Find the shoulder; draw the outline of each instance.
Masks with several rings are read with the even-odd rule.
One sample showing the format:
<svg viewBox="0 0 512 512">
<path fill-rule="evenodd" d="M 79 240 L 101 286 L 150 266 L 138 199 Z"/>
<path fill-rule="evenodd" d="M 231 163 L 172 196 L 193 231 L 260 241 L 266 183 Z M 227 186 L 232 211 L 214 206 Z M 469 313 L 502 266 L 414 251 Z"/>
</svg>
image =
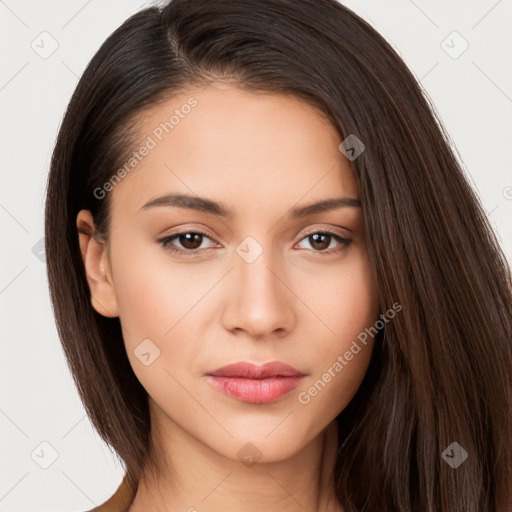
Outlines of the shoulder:
<svg viewBox="0 0 512 512">
<path fill-rule="evenodd" d="M 134 494 L 128 484 L 125 476 L 115 492 L 107 501 L 86 512 L 122 512 L 133 502 Z"/>
</svg>

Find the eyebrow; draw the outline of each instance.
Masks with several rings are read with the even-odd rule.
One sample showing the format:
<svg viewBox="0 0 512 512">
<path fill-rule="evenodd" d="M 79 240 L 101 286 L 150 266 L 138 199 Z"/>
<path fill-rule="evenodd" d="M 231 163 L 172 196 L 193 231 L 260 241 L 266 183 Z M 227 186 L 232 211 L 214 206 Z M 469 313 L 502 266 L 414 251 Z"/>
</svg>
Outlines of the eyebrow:
<svg viewBox="0 0 512 512">
<path fill-rule="evenodd" d="M 151 200 L 142 206 L 139 210 L 147 210 L 159 206 L 183 208 L 202 212 L 225 218 L 235 218 L 235 212 L 222 203 L 205 198 L 183 194 L 167 194 Z M 300 219 L 315 214 L 325 212 L 344 207 L 361 208 L 361 203 L 359 199 L 346 197 L 334 198 L 324 200 L 304 206 L 292 208 L 287 215 L 294 219 Z"/>
</svg>

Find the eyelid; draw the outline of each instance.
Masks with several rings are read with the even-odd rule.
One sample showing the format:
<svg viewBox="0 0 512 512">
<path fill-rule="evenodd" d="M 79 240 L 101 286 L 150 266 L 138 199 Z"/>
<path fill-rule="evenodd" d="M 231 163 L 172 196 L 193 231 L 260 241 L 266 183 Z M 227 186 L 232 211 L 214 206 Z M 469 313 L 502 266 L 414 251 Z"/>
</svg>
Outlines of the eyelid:
<svg viewBox="0 0 512 512">
<path fill-rule="evenodd" d="M 207 228 L 201 227 L 190 227 L 186 226 L 183 228 L 181 227 L 176 229 L 176 230 L 164 235 L 158 237 L 161 240 L 175 237 L 179 235 L 191 233 L 196 233 L 204 235 L 209 238 L 215 243 L 220 244 L 217 240 L 215 236 L 211 234 Z"/>
<path fill-rule="evenodd" d="M 347 228 L 343 228 L 339 226 L 332 226 L 325 227 L 325 223 L 322 227 L 322 225 L 316 225 L 306 231 L 306 232 L 302 234 L 302 238 L 301 239 L 306 236 L 319 232 L 323 232 L 335 234 L 343 238 L 347 238 L 343 236 L 345 235 L 339 233 L 340 230 L 344 230 L 350 232 Z"/>
</svg>

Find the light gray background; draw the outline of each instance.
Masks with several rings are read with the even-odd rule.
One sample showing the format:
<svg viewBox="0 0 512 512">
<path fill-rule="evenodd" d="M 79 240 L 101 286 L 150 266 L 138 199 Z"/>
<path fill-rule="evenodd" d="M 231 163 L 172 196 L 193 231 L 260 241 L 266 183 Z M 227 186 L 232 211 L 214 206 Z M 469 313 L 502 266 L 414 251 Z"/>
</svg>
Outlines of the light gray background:
<svg viewBox="0 0 512 512">
<path fill-rule="evenodd" d="M 65 107 L 85 66 L 107 36 L 132 13 L 154 3 L 131 0 L 54 0 L 50 2 L 0 0 L 1 45 L 0 92 L 0 154 L 0 218 L 1 236 L 0 299 L 1 360 L 0 377 L 0 512 L 31 511 L 85 511 L 107 499 L 120 483 L 124 470 L 90 426 L 68 370 L 57 335 L 49 298 L 42 244 L 44 193 L 51 152 Z M 347 0 L 342 2 L 371 23 L 399 52 L 430 95 L 457 148 L 469 178 L 478 193 L 509 259 L 512 255 L 512 176 L 511 167 L 512 73 L 511 67 L 512 33 L 512 0 L 429 0 Z M 49 443 L 59 456 L 46 470 L 40 466 L 52 463 L 52 449 L 41 442 Z M 56 43 L 59 47 L 50 56 L 45 55 Z M 459 56 L 465 44 L 470 46 Z"/>
</svg>

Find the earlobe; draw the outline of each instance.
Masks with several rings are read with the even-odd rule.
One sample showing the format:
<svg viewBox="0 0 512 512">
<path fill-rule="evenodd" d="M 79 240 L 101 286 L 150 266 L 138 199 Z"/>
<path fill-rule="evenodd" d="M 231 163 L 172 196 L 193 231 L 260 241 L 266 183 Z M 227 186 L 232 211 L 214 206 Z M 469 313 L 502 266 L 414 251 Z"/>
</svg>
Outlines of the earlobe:
<svg viewBox="0 0 512 512">
<path fill-rule="evenodd" d="M 118 317 L 118 307 L 113 280 L 112 280 L 108 258 L 106 242 L 100 240 L 93 236 L 95 228 L 92 213 L 88 210 L 81 210 L 77 216 L 77 227 L 79 239 L 80 250 L 91 295 L 91 303 L 94 309 L 100 314 L 106 317 Z"/>
</svg>

